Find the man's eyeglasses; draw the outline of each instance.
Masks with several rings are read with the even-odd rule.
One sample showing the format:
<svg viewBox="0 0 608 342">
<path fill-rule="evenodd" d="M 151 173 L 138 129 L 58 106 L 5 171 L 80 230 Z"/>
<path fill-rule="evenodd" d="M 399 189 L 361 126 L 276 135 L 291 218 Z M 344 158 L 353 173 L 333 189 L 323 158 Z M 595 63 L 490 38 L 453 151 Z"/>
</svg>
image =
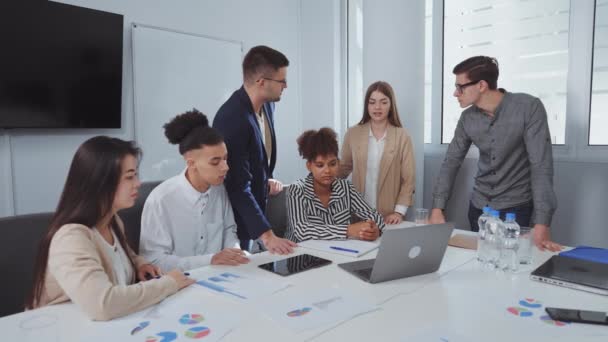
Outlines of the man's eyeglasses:
<svg viewBox="0 0 608 342">
<path fill-rule="evenodd" d="M 469 86 L 479 83 L 482 80 L 476 80 L 478 81 L 473 81 L 463 84 L 455 84 L 456 92 L 459 94 L 463 94 L 464 89 Z"/>
<path fill-rule="evenodd" d="M 280 83 L 286 86 L 287 86 L 287 80 L 279 80 L 270 78 L 262 77 L 262 79 L 276 82 Z"/>
</svg>

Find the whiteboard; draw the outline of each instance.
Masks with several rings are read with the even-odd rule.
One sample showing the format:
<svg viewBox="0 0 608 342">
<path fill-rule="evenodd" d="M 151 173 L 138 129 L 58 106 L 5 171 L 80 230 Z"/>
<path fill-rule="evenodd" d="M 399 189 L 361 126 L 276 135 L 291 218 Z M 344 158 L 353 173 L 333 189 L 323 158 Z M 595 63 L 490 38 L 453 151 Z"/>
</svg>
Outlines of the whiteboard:
<svg viewBox="0 0 608 342">
<path fill-rule="evenodd" d="M 163 180 L 175 175 L 184 169 L 185 165 L 176 145 L 171 145 L 164 135 L 163 125 L 175 116 L 191 109 L 196 108 L 205 114 L 211 124 L 218 109 L 242 83 L 241 63 L 243 54 L 242 43 L 137 24 L 132 25 L 132 48 L 134 100 L 134 137 L 144 153 L 140 166 L 140 176 L 143 181 Z"/>
</svg>

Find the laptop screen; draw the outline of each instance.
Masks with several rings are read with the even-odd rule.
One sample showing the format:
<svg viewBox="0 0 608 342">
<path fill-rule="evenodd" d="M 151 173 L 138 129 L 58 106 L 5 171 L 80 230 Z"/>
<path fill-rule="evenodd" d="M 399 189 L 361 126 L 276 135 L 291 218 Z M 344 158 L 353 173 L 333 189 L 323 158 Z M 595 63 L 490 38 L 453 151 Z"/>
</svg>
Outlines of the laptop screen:
<svg viewBox="0 0 608 342">
<path fill-rule="evenodd" d="M 602 289 L 608 289 L 608 264 L 594 262 L 562 256 L 554 256 L 531 273 L 535 276 L 549 278 Z"/>
</svg>

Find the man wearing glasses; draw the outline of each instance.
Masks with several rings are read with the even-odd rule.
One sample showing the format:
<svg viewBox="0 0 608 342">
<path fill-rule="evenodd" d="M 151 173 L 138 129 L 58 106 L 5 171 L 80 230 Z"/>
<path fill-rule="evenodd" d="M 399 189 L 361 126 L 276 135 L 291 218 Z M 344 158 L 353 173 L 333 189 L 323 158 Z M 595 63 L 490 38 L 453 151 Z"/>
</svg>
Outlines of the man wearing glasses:
<svg viewBox="0 0 608 342">
<path fill-rule="evenodd" d="M 295 243 L 278 237 L 274 234 L 265 215 L 266 203 L 269 195 L 274 195 L 282 191 L 282 183 L 273 179 L 272 175 L 276 162 L 276 142 L 273 117 L 274 111 L 274 103 L 280 100 L 283 90 L 287 87 L 286 74 L 289 61 L 282 53 L 266 46 L 255 46 L 247 53 L 243 61 L 243 86 L 232 94 L 230 98 L 220 107 L 213 121 L 213 128 L 219 130 L 224 137 L 228 152 L 228 164 L 230 168 L 225 179 L 225 186 L 232 205 L 237 226 L 237 233 L 243 250 L 252 250 L 253 240 L 259 239 L 271 253 L 288 254 L 292 252 Z"/>
<path fill-rule="evenodd" d="M 553 187 L 553 169 L 552 146 L 545 108 L 538 98 L 522 93 L 511 93 L 496 86 L 499 73 L 497 59 L 484 56 L 475 56 L 460 63 L 453 68 L 456 79 L 454 95 L 464 110 L 460 117 L 433 190 L 433 206 L 430 219 L 431 223 L 445 223 L 444 211 L 458 171 L 471 145 L 475 144 L 479 150 L 478 170 L 470 203 L 468 217 L 473 231 L 478 231 L 477 221 L 482 212 L 481 208 L 487 205 L 504 213 L 516 212 L 518 222 L 522 227 L 534 223 L 534 242 L 539 249 L 555 251 L 561 249 L 560 245 L 550 240 L 549 226 L 557 205 Z"/>
</svg>

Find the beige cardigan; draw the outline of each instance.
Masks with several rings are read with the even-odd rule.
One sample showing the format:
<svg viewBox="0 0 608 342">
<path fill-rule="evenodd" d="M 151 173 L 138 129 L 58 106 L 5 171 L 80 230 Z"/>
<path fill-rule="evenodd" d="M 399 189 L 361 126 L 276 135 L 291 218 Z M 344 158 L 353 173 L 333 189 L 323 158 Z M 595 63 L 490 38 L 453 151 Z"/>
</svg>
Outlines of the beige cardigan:
<svg viewBox="0 0 608 342">
<path fill-rule="evenodd" d="M 88 227 L 78 224 L 66 224 L 59 229 L 52 239 L 49 250 L 48 263 L 43 294 L 37 307 L 59 303 L 71 300 L 76 304 L 93 320 L 107 320 L 133 313 L 158 302 L 178 291 L 177 282 L 170 277 L 164 276 L 158 279 L 135 283 L 137 270 L 134 270 L 134 277 L 131 281 L 132 285 L 117 285 L 112 268 L 112 263 L 110 257 L 104 253 L 103 238 Z M 137 267 L 148 262 L 128 248 L 125 252 L 130 253 Z"/>
<path fill-rule="evenodd" d="M 396 127 L 389 124 L 384 148 L 379 169 L 378 181 L 377 210 L 384 216 L 394 212 L 396 204 L 410 207 L 413 203 L 413 194 L 415 190 L 415 163 L 411 139 L 405 128 Z M 367 160 L 370 125 L 369 123 L 358 125 L 349 128 L 344 138 L 341 156 L 339 177 L 346 178 L 352 171 L 352 181 L 355 187 L 359 192 L 364 193 L 367 168 Z"/>
</svg>

